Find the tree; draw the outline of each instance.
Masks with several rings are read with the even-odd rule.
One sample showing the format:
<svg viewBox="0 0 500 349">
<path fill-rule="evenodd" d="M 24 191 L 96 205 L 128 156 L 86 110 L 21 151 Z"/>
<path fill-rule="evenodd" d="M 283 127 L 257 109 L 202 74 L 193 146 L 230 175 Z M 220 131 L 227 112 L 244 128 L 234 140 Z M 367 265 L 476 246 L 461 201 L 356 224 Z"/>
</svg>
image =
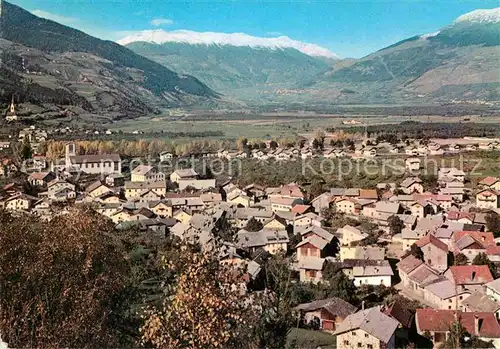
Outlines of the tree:
<svg viewBox="0 0 500 349">
<path fill-rule="evenodd" d="M 314 179 L 311 184 L 309 188 L 309 193 L 312 199 L 324 193 L 324 188 L 325 182 L 322 177 L 319 179 Z"/>
<path fill-rule="evenodd" d="M 84 348 L 129 346 L 134 344 L 120 342 L 117 321 L 128 300 L 124 295 L 129 273 L 129 265 L 123 248 L 112 235 L 114 231 L 113 225 L 96 213 L 88 209 L 76 209 L 67 214 L 57 216 L 48 223 L 31 216 L 12 216 L 6 213 L 0 213 L 0 282 L 2 289 L 0 296 L 0 331 L 4 340 L 12 347 L 77 347 Z"/>
<path fill-rule="evenodd" d="M 173 271 L 176 275 L 176 279 L 171 291 L 171 295 L 165 298 L 161 307 L 152 307 L 147 310 L 145 322 L 141 329 L 143 344 L 157 348 L 218 348 L 236 346 L 241 346 L 237 342 L 243 338 L 245 323 L 252 317 L 249 303 L 245 301 L 238 287 L 242 274 L 219 263 L 215 254 L 208 250 L 202 251 L 195 245 L 183 245 L 180 252 L 175 259 L 165 260 L 165 267 Z M 249 336 L 245 342 L 251 341 Z"/>
<path fill-rule="evenodd" d="M 333 296 L 338 297 L 350 303 L 357 303 L 356 292 L 356 288 L 352 280 L 346 275 L 341 270 L 334 275 L 334 277 L 328 280 L 330 287 L 331 292 L 330 292 L 329 296 Z"/>
<path fill-rule="evenodd" d="M 488 230 L 494 234 L 495 238 L 500 237 L 500 215 L 499 215 L 495 213 L 491 212 L 487 214 L 485 218 L 486 222 L 486 226 Z"/>
<path fill-rule="evenodd" d="M 473 265 L 487 265 L 491 262 L 490 261 L 485 253 L 478 253 L 474 258 L 472 262 Z"/>
<path fill-rule="evenodd" d="M 478 348 L 494 348 L 491 342 L 486 342 L 480 339 L 476 336 L 470 334 L 462 324 L 458 321 L 454 321 L 450 326 L 449 335 L 445 342 L 440 346 L 440 349 L 447 349 Z"/>
<path fill-rule="evenodd" d="M 313 150 L 314 149 L 319 149 L 320 147 L 320 142 L 316 139 L 314 139 L 312 143 Z"/>
<path fill-rule="evenodd" d="M 328 223 L 335 217 L 335 206 L 331 206 L 333 207 L 325 207 L 320 210 L 320 216 L 324 218 Z"/>
<path fill-rule="evenodd" d="M 422 181 L 422 184 L 425 190 L 429 191 L 433 191 L 438 185 L 438 179 L 436 175 L 432 174 L 421 175 L 420 177 Z"/>
<path fill-rule="evenodd" d="M 356 288 L 352 280 L 341 270 L 334 264 L 330 262 L 326 262 L 323 271 L 323 278 L 325 281 L 326 287 L 323 295 L 322 293 L 321 298 L 338 297 L 352 304 L 356 304 L 358 300 L 356 296 Z"/>
<path fill-rule="evenodd" d="M 468 258 L 462 253 L 460 253 L 456 255 L 454 259 L 454 265 L 458 266 L 463 265 L 467 265 L 468 263 Z"/>
<path fill-rule="evenodd" d="M 394 215 L 390 217 L 389 216 L 388 221 L 390 233 L 391 235 L 400 234 L 401 234 L 402 230 L 404 227 L 404 223 L 398 216 Z"/>
<path fill-rule="evenodd" d="M 250 232 L 255 232 L 259 231 L 263 229 L 263 224 L 259 221 L 252 217 L 247 223 L 244 229 Z"/>
<path fill-rule="evenodd" d="M 247 148 L 248 143 L 248 139 L 243 137 L 241 137 L 237 142 L 237 146 L 239 150 L 243 150 Z"/>
<path fill-rule="evenodd" d="M 497 276 L 497 272 L 495 264 L 489 260 L 489 259 L 485 253 L 478 253 L 474 258 L 472 262 L 473 265 L 487 265 L 493 277 L 496 278 Z"/>
<path fill-rule="evenodd" d="M 268 260 L 264 265 L 265 281 L 266 289 L 272 291 L 264 294 L 260 304 L 261 311 L 259 315 L 260 320 L 256 327 L 255 336 L 259 339 L 258 348 L 285 348 L 287 336 L 290 328 L 296 324 L 296 318 L 293 313 L 292 294 L 292 274 L 289 262 L 283 254 L 277 254 Z"/>
<path fill-rule="evenodd" d="M 415 244 L 412 244 L 410 248 L 410 254 L 414 256 L 416 258 L 420 260 L 424 261 L 424 256 L 423 252 L 421 248 Z"/>
<path fill-rule="evenodd" d="M 321 145 L 323 146 L 324 141 L 325 137 L 325 133 L 322 129 L 318 128 L 315 132 L 314 137 L 314 139 L 318 140 Z"/>
<path fill-rule="evenodd" d="M 467 343 L 466 342 L 465 337 L 470 336 L 463 325 L 458 321 L 454 321 L 450 326 L 449 331 L 449 335 L 445 342 L 441 346 L 440 348 L 453 349 L 458 349 L 465 348 Z"/>
<path fill-rule="evenodd" d="M 315 130 L 314 137 L 316 139 L 320 139 L 325 138 L 325 131 L 324 133 L 323 129 L 319 128 Z"/>
<path fill-rule="evenodd" d="M 28 138 L 25 138 L 22 145 L 21 151 L 21 155 L 23 160 L 30 159 L 32 156 L 32 149 L 30 144 L 27 139 Z"/>
</svg>

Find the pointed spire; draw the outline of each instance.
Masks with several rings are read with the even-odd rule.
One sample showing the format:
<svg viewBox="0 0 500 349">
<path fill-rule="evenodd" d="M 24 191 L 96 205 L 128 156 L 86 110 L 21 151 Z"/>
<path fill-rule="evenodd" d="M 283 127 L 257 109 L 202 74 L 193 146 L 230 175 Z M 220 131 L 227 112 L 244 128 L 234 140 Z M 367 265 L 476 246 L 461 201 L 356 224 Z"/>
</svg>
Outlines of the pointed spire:
<svg viewBox="0 0 500 349">
<path fill-rule="evenodd" d="M 11 103 L 9 109 L 10 113 L 14 113 L 15 112 L 14 97 L 14 93 L 12 96 Z"/>
</svg>

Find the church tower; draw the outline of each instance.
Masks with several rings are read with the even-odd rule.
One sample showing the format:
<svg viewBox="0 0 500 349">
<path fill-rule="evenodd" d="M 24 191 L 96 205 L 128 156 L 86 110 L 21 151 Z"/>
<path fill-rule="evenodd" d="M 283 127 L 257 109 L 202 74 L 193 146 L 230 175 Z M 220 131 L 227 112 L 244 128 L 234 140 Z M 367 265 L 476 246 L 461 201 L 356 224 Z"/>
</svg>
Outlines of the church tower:
<svg viewBox="0 0 500 349">
<path fill-rule="evenodd" d="M 9 108 L 9 112 L 12 114 L 15 114 L 14 96 L 12 94 L 12 98 L 11 103 Z"/>
<path fill-rule="evenodd" d="M 71 166 L 71 157 L 76 155 L 76 147 L 74 143 L 67 143 L 65 147 L 65 166 L 68 170 Z"/>
<path fill-rule="evenodd" d="M 7 111 L 6 120 L 8 121 L 12 121 L 17 120 L 18 117 L 17 116 L 15 111 L 14 96 L 13 94 L 12 97 L 8 112 Z"/>
</svg>

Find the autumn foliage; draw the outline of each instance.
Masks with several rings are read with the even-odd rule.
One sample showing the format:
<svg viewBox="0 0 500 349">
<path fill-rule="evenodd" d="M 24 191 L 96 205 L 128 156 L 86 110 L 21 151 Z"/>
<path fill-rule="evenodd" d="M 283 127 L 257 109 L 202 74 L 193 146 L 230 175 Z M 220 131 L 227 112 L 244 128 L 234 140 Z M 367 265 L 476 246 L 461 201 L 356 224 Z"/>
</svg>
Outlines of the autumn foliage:
<svg viewBox="0 0 500 349">
<path fill-rule="evenodd" d="M 166 258 L 164 262 L 166 267 L 176 272 L 176 281 L 171 290 L 170 297 L 166 297 L 161 307 L 148 309 L 145 316 L 146 320 L 141 329 L 143 343 L 158 348 L 212 348 L 235 347 L 236 341 L 240 341 L 245 337 L 244 332 L 251 315 L 250 303 L 246 299 L 239 286 L 244 279 L 244 274 L 220 263 L 211 251 L 198 251 L 195 246 L 184 245 L 179 255 L 171 259 Z"/>
<path fill-rule="evenodd" d="M 109 234 L 113 227 L 96 213 L 83 209 L 77 209 L 55 218 L 50 222 L 43 222 L 32 216 L 13 216 L 7 213 L 0 213 L 0 333 L 10 347 L 42 347 L 46 348 L 75 347 L 81 348 L 117 346 L 121 344 L 111 323 L 113 310 L 117 305 L 120 293 L 123 289 L 127 264 L 125 256 Z"/>
</svg>

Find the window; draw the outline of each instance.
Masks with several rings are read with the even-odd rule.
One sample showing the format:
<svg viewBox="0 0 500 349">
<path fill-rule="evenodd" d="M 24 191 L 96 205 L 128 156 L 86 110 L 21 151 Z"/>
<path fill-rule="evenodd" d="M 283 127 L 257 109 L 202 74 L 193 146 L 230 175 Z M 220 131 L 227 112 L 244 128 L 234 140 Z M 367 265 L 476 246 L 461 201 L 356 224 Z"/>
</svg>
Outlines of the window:
<svg viewBox="0 0 500 349">
<path fill-rule="evenodd" d="M 373 345 L 371 344 L 367 344 L 367 348 L 369 349 L 373 349 Z"/>
<path fill-rule="evenodd" d="M 459 300 L 462 300 L 463 298 L 463 296 L 461 296 L 460 295 Z"/>
<path fill-rule="evenodd" d="M 365 338 L 368 338 L 369 336 L 369 334 L 367 333 L 365 333 Z"/>
<path fill-rule="evenodd" d="M 449 303 L 452 303 L 452 299 L 449 299 Z"/>
<path fill-rule="evenodd" d="M 349 345 L 349 341 L 348 340 L 344 340 L 343 344 L 344 342 L 344 345 L 347 345 L 345 346 Z"/>
<path fill-rule="evenodd" d="M 354 330 L 352 333 L 353 336 L 356 336 L 356 332 Z"/>
<path fill-rule="evenodd" d="M 358 348 L 361 348 L 362 347 L 362 343 L 358 342 L 357 345 Z"/>
</svg>

